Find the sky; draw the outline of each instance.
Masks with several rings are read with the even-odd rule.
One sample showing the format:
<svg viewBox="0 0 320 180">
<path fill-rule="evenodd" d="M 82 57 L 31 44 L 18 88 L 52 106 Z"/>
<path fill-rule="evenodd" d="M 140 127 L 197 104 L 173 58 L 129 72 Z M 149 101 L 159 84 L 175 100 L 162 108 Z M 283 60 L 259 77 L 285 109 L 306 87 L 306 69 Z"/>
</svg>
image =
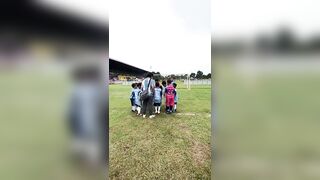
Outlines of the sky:
<svg viewBox="0 0 320 180">
<path fill-rule="evenodd" d="M 316 0 L 271 0 L 267 1 L 251 0 L 203 0 L 98 0 L 91 1 L 85 0 L 37 0 L 44 3 L 56 6 L 63 9 L 83 15 L 104 23 L 109 22 L 109 56 L 115 59 L 147 70 L 158 71 L 162 73 L 188 73 L 201 70 L 205 73 L 210 72 L 211 60 L 211 33 L 213 40 L 240 39 L 238 38 L 247 39 L 253 38 L 260 33 L 271 33 L 276 31 L 280 26 L 284 25 L 290 27 L 295 33 L 298 38 L 307 39 L 316 33 L 320 32 L 320 22 L 318 18 L 319 13 L 320 1 Z"/>
<path fill-rule="evenodd" d="M 212 17 L 211 20 L 213 39 L 220 40 L 239 38 L 248 39 L 252 38 L 259 33 L 264 32 L 262 33 L 275 32 L 279 27 L 284 26 L 291 28 L 294 32 L 297 38 L 304 39 L 310 38 L 314 34 L 319 32 L 320 28 L 319 13 L 320 1 L 316 0 L 270 0 L 266 1 L 256 0 L 212 0 L 211 7 L 211 13 Z"/>
<path fill-rule="evenodd" d="M 211 41 L 210 18 L 210 0 L 133 0 L 97 0 L 93 1 L 83 0 L 42 0 L 42 2 L 100 21 L 109 22 L 109 57 L 120 61 L 146 70 L 158 72 L 162 74 L 182 74 L 194 72 L 201 70 L 206 74 L 211 72 Z"/>
<path fill-rule="evenodd" d="M 206 74 L 211 72 L 211 41 L 210 18 L 210 0 L 151 0 L 110 0 L 109 23 L 109 57 L 134 66 L 150 71 L 160 72 L 162 74 L 182 74 L 194 72 L 201 70 Z"/>
</svg>

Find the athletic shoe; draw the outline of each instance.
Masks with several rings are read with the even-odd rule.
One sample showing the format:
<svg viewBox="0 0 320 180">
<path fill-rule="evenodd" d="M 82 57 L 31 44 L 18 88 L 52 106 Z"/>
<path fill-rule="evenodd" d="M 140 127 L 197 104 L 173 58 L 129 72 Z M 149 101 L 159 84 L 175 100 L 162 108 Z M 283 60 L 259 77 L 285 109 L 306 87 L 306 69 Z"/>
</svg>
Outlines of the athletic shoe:
<svg viewBox="0 0 320 180">
<path fill-rule="evenodd" d="M 155 115 L 150 115 L 149 118 L 151 119 L 155 117 Z"/>
<path fill-rule="evenodd" d="M 146 118 L 146 115 L 143 115 L 143 118 Z"/>
</svg>

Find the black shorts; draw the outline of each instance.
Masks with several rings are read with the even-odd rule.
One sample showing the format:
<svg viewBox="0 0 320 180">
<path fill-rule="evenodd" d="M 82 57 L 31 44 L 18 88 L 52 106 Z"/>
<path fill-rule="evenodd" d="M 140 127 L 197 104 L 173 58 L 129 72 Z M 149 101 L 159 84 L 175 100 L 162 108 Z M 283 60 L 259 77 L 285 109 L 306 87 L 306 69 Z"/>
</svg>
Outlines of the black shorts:
<svg viewBox="0 0 320 180">
<path fill-rule="evenodd" d="M 161 103 L 154 103 L 154 106 L 161 106 Z"/>
<path fill-rule="evenodd" d="M 173 104 L 177 104 L 177 102 L 176 102 Z"/>
<path fill-rule="evenodd" d="M 135 106 L 140 107 L 142 106 L 135 104 Z"/>
</svg>

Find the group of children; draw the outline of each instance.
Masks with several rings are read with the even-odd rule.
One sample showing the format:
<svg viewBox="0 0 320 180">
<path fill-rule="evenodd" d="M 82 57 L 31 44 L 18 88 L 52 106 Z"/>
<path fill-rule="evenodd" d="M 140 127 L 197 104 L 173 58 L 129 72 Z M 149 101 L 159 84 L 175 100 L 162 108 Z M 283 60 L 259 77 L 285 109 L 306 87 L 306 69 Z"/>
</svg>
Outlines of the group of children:
<svg viewBox="0 0 320 180">
<path fill-rule="evenodd" d="M 173 82 L 173 81 L 169 79 L 170 80 L 164 81 L 160 84 L 159 80 L 155 80 L 155 87 L 153 93 L 153 97 L 154 113 L 156 114 L 160 114 L 161 110 L 162 102 L 162 98 L 165 98 L 165 112 L 168 113 L 176 112 L 177 110 L 178 94 L 176 87 L 177 89 L 177 84 Z M 137 115 L 141 115 L 141 108 L 143 105 L 140 96 L 142 91 L 141 87 L 143 83 L 133 83 L 131 92 L 130 97 L 131 104 L 132 108 L 132 112 L 137 112 Z"/>
</svg>

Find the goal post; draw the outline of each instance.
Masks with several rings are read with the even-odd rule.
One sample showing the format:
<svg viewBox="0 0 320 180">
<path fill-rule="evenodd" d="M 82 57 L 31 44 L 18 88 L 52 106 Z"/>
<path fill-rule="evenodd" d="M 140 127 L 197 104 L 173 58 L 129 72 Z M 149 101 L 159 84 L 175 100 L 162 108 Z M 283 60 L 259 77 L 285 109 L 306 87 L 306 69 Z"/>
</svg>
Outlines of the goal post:
<svg viewBox="0 0 320 180">
<path fill-rule="evenodd" d="M 190 76 L 187 76 L 187 89 L 190 90 L 191 88 Z"/>
</svg>

